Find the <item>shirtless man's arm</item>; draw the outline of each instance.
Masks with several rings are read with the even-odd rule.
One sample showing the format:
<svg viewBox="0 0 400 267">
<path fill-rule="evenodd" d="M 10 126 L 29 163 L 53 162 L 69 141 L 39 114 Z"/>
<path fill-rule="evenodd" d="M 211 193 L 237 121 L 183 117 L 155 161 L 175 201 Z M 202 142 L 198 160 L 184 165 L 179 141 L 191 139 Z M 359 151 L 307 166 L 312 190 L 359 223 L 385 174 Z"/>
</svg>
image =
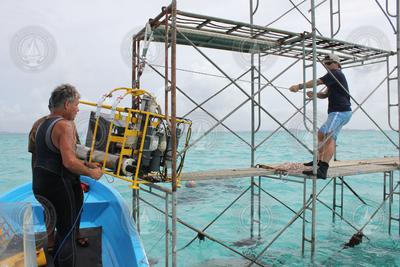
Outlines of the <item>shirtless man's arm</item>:
<svg viewBox="0 0 400 267">
<path fill-rule="evenodd" d="M 80 160 L 76 157 L 75 153 L 76 145 L 75 132 L 73 122 L 66 120 L 61 120 L 54 126 L 51 137 L 54 145 L 59 149 L 62 157 L 63 164 L 67 169 L 76 174 L 88 176 L 94 179 L 98 180 L 102 175 L 101 168 L 97 167 L 93 166 L 88 167 Z M 92 169 L 91 167 L 96 167 Z"/>
</svg>

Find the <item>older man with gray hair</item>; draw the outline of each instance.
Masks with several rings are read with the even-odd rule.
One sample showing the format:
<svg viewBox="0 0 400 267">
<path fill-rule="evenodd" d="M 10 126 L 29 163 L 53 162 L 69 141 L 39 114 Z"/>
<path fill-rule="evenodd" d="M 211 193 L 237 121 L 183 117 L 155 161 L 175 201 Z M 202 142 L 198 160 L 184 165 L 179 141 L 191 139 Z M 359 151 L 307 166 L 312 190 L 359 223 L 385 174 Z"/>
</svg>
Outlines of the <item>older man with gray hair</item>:
<svg viewBox="0 0 400 267">
<path fill-rule="evenodd" d="M 85 175 L 97 180 L 102 176 L 101 168 L 95 164 L 85 164 L 75 156 L 76 142 L 75 127 L 73 122 L 79 110 L 78 106 L 80 96 L 76 89 L 71 85 L 67 84 L 63 84 L 54 89 L 49 100 L 50 115 L 46 117 L 37 130 L 35 140 L 35 148 L 36 160 L 33 167 L 33 177 L 32 188 L 35 196 L 39 201 L 45 199 L 54 207 L 56 217 L 48 219 L 54 220 L 57 231 L 55 249 L 55 266 L 74 266 L 76 261 L 75 244 L 76 236 L 75 225 L 78 220 L 79 213 L 77 207 L 78 204 L 73 189 L 79 181 L 79 175 Z"/>
</svg>

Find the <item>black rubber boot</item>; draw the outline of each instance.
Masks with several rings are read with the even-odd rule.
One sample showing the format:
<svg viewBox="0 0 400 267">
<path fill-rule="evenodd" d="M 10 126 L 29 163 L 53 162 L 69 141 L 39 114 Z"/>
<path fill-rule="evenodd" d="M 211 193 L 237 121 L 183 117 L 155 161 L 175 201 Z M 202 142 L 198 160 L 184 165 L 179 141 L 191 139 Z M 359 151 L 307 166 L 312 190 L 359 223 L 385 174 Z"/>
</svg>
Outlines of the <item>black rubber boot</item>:
<svg viewBox="0 0 400 267">
<path fill-rule="evenodd" d="M 303 163 L 304 166 L 313 166 L 313 161 L 309 161 L 311 162 Z M 320 162 L 322 161 L 318 160 L 317 163 L 318 166 L 320 166 Z"/>
<path fill-rule="evenodd" d="M 327 173 L 329 166 L 329 164 L 325 162 L 320 161 L 319 168 L 318 166 L 317 173 L 317 178 L 320 179 L 326 179 L 327 177 Z M 309 171 L 303 171 L 303 174 L 310 176 L 313 176 L 313 171 L 311 170 Z"/>
</svg>

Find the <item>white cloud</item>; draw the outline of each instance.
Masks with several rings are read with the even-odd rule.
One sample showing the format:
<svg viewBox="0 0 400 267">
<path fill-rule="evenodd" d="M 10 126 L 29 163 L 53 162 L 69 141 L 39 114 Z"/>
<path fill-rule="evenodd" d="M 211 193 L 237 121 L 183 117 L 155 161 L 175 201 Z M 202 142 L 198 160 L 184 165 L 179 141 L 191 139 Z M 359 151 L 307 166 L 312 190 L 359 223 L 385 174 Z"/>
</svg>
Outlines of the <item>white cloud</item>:
<svg viewBox="0 0 400 267">
<path fill-rule="evenodd" d="M 121 57 L 121 44 L 127 32 L 135 28 L 142 27 L 150 17 L 157 15 L 163 6 L 169 5 L 169 1 L 132 1 L 126 0 L 115 2 L 103 0 L 99 1 L 66 1 L 56 2 L 48 0 L 32 1 L 19 1 L 5 0 L 0 3 L 1 14 L 0 19 L 0 71 L 1 75 L 0 88 L 2 95 L 0 111 L 0 130 L 7 130 L 27 132 L 35 119 L 47 111 L 47 102 L 50 92 L 56 85 L 67 82 L 76 85 L 84 99 L 95 101 L 105 92 L 114 87 L 129 86 L 131 82 L 130 70 Z M 57 53 L 53 63 L 41 72 L 29 73 L 23 71 L 15 65 L 9 52 L 11 40 L 22 27 L 37 25 L 46 29 L 52 36 L 56 43 Z M 342 1 L 342 27 L 337 39 L 346 39 L 351 32 L 358 28 L 372 25 L 380 30 L 389 42 L 391 49 L 395 47 L 394 35 L 388 23 L 376 5 L 371 1 L 356 0 L 358 1 Z M 204 1 L 178 1 L 178 8 L 186 11 L 248 22 L 248 1 L 216 1 L 206 0 Z M 228 83 L 226 79 L 179 73 L 178 85 L 199 101 L 205 98 Z M 363 99 L 363 95 L 370 91 L 385 75 L 385 66 L 373 71 L 346 70 L 352 91 L 357 99 Z M 193 49 L 178 47 L 178 66 L 186 69 L 221 75 L 217 70 L 204 60 Z M 260 7 L 255 16 L 255 23 L 265 25 L 291 7 L 289 1 L 260 1 Z M 231 86 L 226 97 L 210 103 L 207 107 L 220 118 L 224 116 L 246 98 L 236 87 Z M 293 111 L 282 97 L 273 92 L 273 88 L 268 88 L 263 91 L 263 105 L 282 121 L 290 115 Z M 236 76 L 245 71 L 235 53 L 205 50 L 229 75 Z M 289 15 L 270 26 L 298 32 L 310 31 L 310 26 L 303 17 L 293 10 Z M 368 110 L 373 114 L 380 114 L 376 118 L 383 127 L 387 128 L 385 109 L 386 97 L 384 93 L 380 93 L 368 102 Z M 146 89 L 158 91 L 163 87 L 163 81 L 147 67 L 141 84 Z M 277 85 L 287 87 L 294 83 L 300 82 L 303 77 L 300 64 L 276 81 Z M 329 35 L 327 2 L 317 10 L 318 27 L 325 35 Z M 279 58 L 269 67 L 263 67 L 263 74 L 271 78 L 282 70 L 290 60 Z M 233 126 L 242 129 L 248 128 L 249 108 L 247 104 L 238 114 Z M 350 126 L 356 128 L 375 128 L 360 116 L 356 116 Z M 283 89 L 281 91 L 299 106 L 302 100 L 300 94 L 294 95 Z M 178 111 L 183 112 L 190 110 L 194 105 L 186 100 L 178 104 Z M 309 3 L 301 5 L 301 10 L 308 15 Z M 326 104 L 319 103 L 319 111 L 324 113 Z M 264 123 L 263 128 L 273 129 L 276 125 Z M 241 83 L 249 93 L 249 84 Z M 318 73 L 322 75 L 324 70 L 320 69 Z M 230 11 L 226 12 L 227 4 Z M 242 79 L 250 80 L 248 76 Z"/>
</svg>

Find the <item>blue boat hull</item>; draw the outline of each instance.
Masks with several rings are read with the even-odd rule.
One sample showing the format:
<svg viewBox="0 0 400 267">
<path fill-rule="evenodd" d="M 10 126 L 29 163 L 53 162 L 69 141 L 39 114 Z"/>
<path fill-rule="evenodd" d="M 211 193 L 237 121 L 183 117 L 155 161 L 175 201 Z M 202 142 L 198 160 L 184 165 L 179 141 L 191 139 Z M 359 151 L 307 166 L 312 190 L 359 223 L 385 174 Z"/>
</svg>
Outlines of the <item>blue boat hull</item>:
<svg viewBox="0 0 400 267">
<path fill-rule="evenodd" d="M 81 228 L 97 227 L 102 226 L 102 260 L 103 266 L 124 267 L 149 266 L 147 258 L 139 235 L 131 219 L 129 210 L 120 194 L 113 188 L 99 181 L 96 181 L 87 177 L 81 177 L 81 180 L 89 184 L 90 188 L 89 192 L 85 193 L 83 210 L 81 218 Z M 33 211 L 36 220 L 35 225 L 38 231 L 44 231 L 43 215 L 43 211 L 41 206 L 33 196 L 31 183 L 27 183 L 14 189 L 0 197 L 0 202 L 9 202 L 32 203 Z"/>
</svg>

